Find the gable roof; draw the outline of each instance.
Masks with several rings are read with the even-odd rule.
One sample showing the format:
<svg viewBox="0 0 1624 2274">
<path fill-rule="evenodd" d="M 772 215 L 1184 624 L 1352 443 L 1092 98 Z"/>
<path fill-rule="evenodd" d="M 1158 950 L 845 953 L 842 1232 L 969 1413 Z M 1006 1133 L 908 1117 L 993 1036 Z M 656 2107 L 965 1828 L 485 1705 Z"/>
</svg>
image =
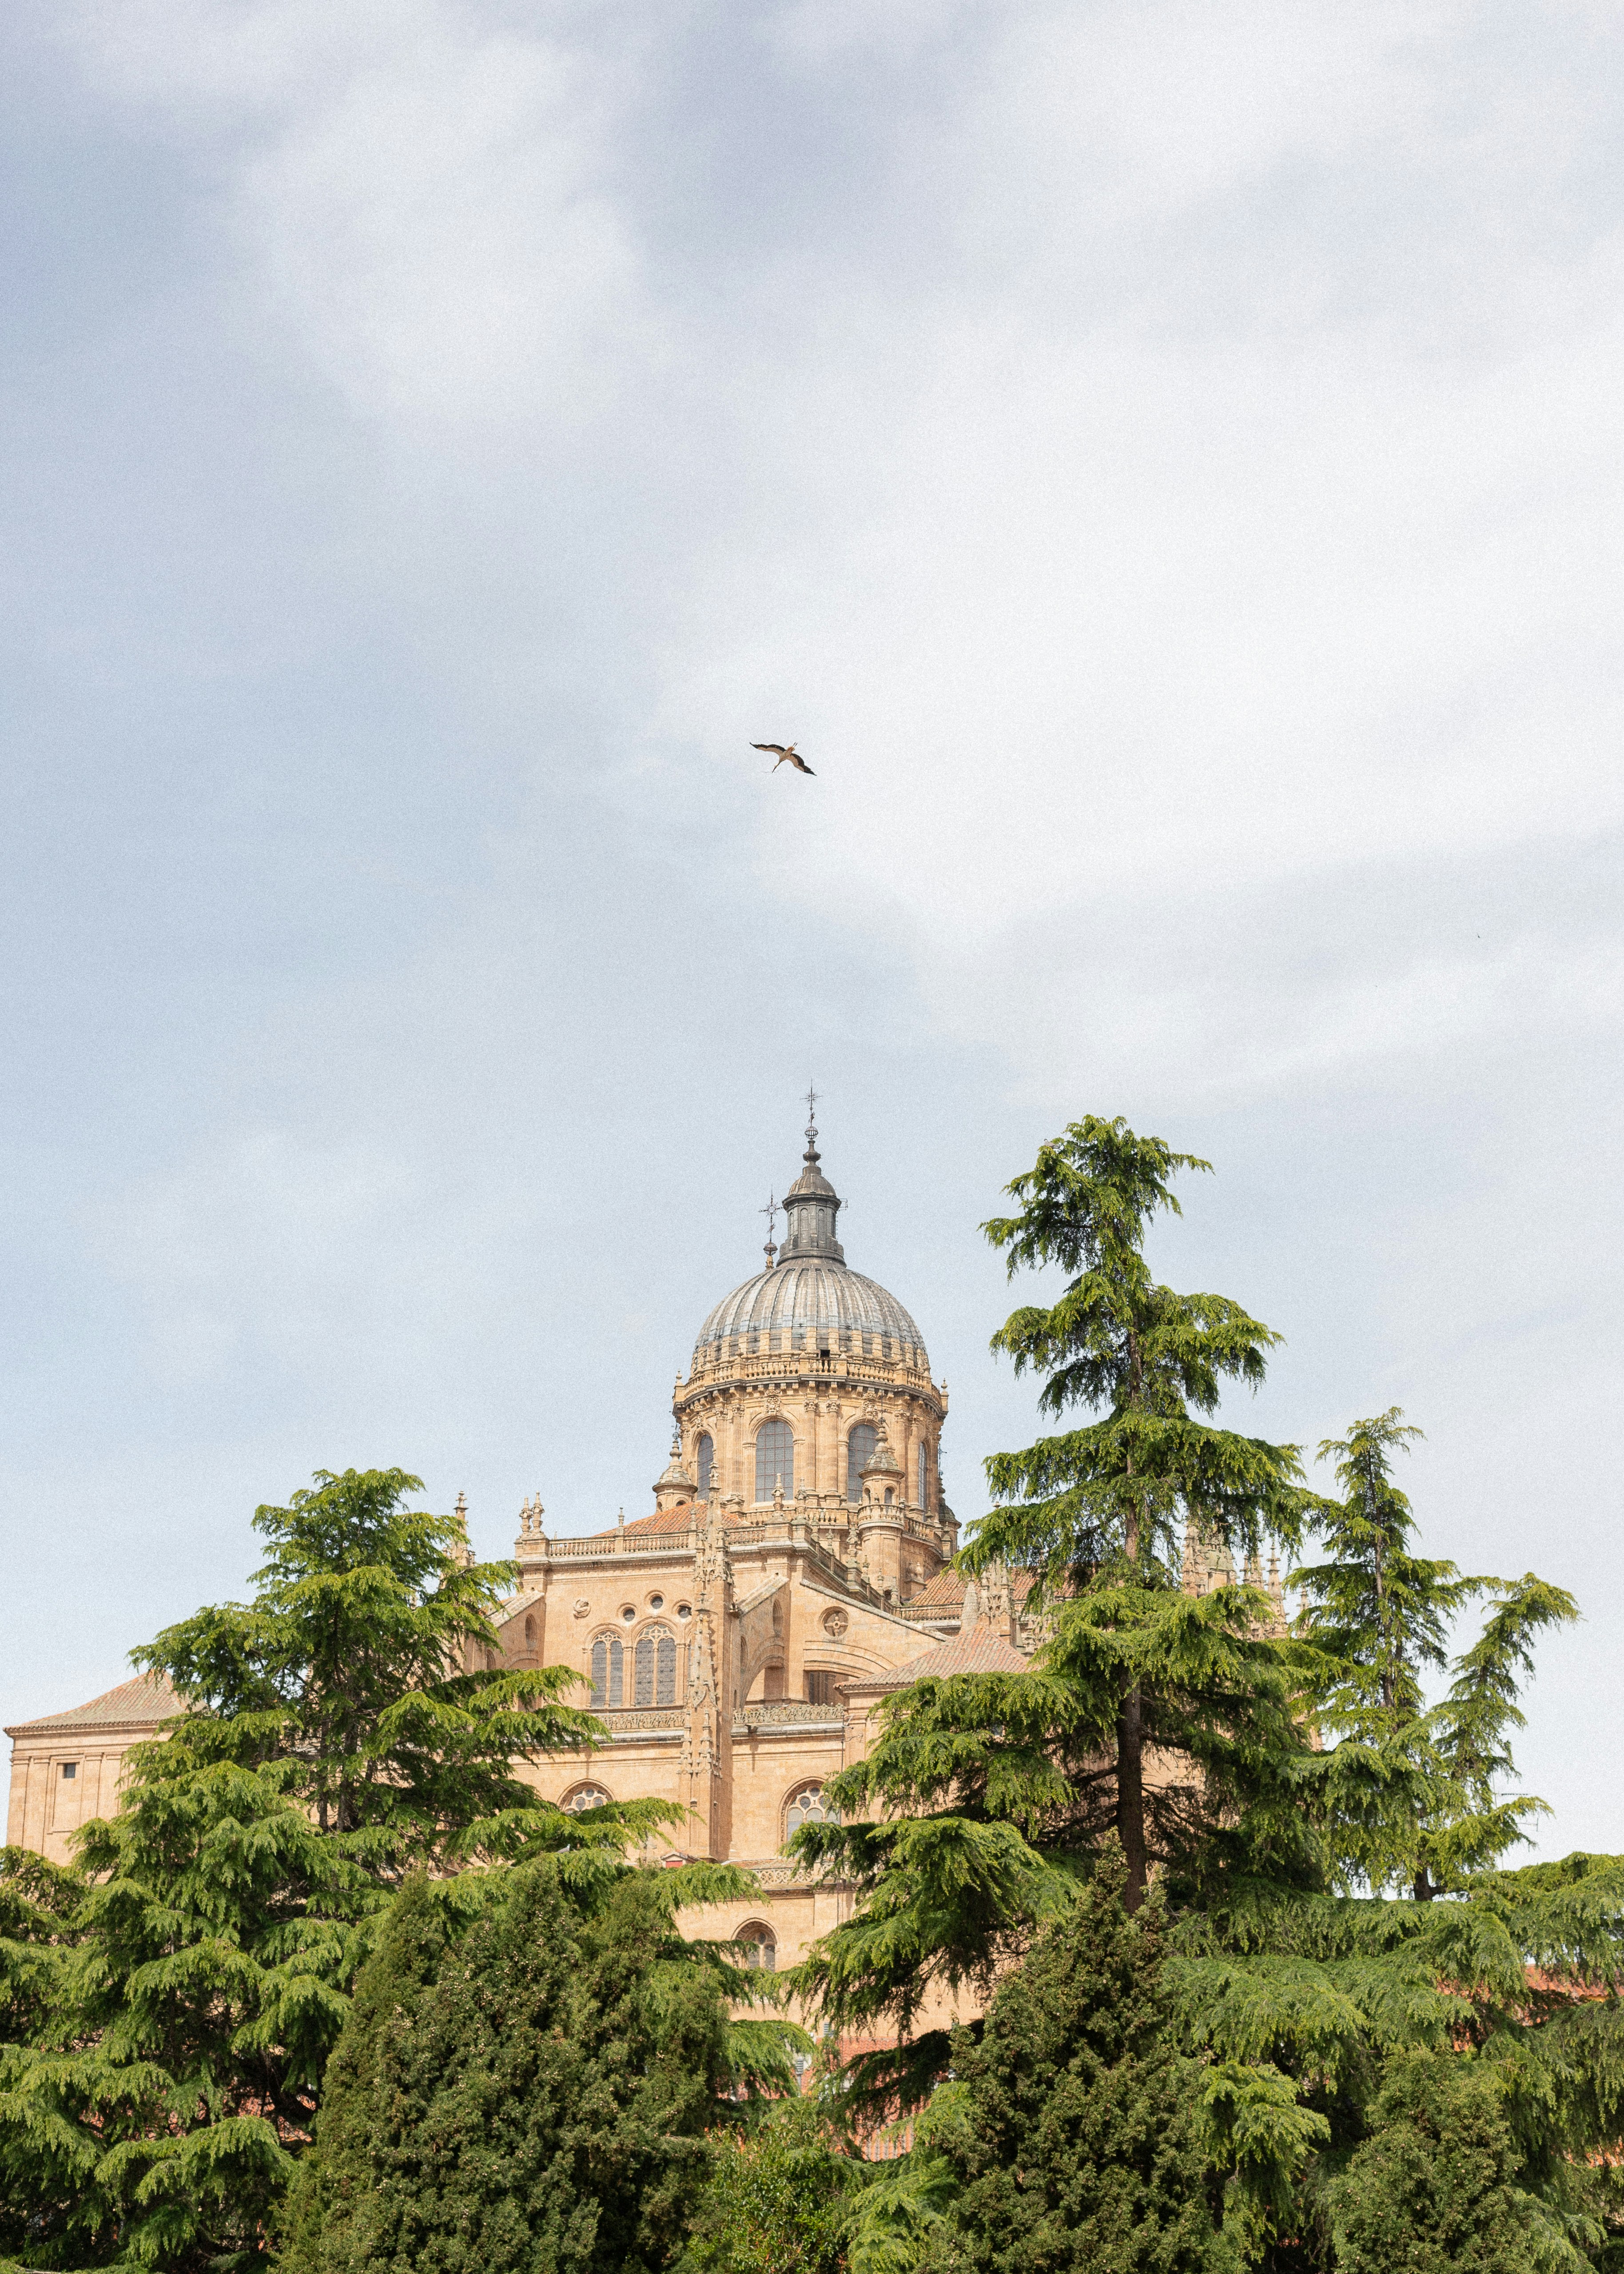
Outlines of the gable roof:
<svg viewBox="0 0 1624 2274">
<path fill-rule="evenodd" d="M 907 1683 L 921 1679 L 971 1673 L 1029 1671 L 1029 1658 L 1014 1647 L 1004 1634 L 988 1622 L 984 1621 L 946 1638 L 920 1657 L 896 1669 L 898 1679 Z"/>
<path fill-rule="evenodd" d="M 90 1734 L 99 1728 L 151 1727 L 182 1711 L 183 1702 L 164 1676 L 143 1672 L 80 1706 L 5 1728 L 4 1734 L 12 1737 L 55 1732 Z"/>
</svg>

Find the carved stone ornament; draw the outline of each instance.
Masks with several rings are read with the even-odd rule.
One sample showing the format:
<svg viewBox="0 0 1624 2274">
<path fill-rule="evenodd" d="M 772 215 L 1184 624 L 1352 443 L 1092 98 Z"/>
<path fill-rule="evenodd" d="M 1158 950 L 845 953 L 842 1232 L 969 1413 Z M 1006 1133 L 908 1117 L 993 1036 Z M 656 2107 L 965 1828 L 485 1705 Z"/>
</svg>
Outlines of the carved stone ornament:
<svg viewBox="0 0 1624 2274">
<path fill-rule="evenodd" d="M 833 1638 L 838 1639 L 846 1633 L 849 1624 L 848 1614 L 843 1609 L 836 1608 L 825 1613 L 822 1623 L 825 1632 Z"/>
<path fill-rule="evenodd" d="M 589 1615 L 590 1608 L 590 1600 L 585 1598 L 575 1599 L 573 1607 L 573 1616 L 577 1619 L 584 1618 Z"/>
</svg>

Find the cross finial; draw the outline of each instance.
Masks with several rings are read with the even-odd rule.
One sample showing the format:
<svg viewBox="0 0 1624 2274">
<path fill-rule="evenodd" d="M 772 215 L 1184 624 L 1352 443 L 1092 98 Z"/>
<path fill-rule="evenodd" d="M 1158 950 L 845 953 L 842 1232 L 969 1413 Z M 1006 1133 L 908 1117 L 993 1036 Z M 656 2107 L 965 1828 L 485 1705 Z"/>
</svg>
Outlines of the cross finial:
<svg viewBox="0 0 1624 2274">
<path fill-rule="evenodd" d="M 776 1218 L 779 1205 L 771 1193 L 769 1201 L 760 1212 L 768 1218 L 769 1231 L 764 1250 L 769 1268 L 773 1264 L 776 1250 L 775 1234 Z"/>
<path fill-rule="evenodd" d="M 816 1148 L 816 1130 L 815 1114 L 817 1094 L 814 1086 L 809 1085 L 807 1098 L 808 1109 L 808 1123 L 806 1132 L 808 1148 L 804 1157 L 808 1163 L 816 1163 L 817 1157 Z"/>
</svg>

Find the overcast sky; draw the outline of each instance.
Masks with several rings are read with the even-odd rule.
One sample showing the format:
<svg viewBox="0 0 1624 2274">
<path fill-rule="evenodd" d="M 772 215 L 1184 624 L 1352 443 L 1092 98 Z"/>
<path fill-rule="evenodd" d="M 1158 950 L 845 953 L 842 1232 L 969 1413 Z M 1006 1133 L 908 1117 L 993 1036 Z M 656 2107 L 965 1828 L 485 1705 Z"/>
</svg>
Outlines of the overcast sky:
<svg viewBox="0 0 1624 2274">
<path fill-rule="evenodd" d="M 1543 1846 L 1624 1848 L 1620 1487 L 1620 425 L 1624 419 L 1624 13 L 1610 5 L 952 4 L 952 1 L 13 0 L 0 35 L 5 346 L 0 482 L 5 1129 L 0 1718 L 74 1703 L 123 1677 L 127 1648 L 252 1569 L 252 1512 L 327 1466 L 402 1463 L 502 1554 L 532 1490 L 564 1532 L 646 1510 L 698 1321 L 759 1260 L 762 1204 L 795 1173 L 810 1077 L 849 1256 L 910 1307 L 951 1391 L 944 1477 L 961 1518 L 980 1511 L 982 1457 L 1035 1434 L 1033 1398 L 986 1351 L 1011 1296 L 976 1228 L 1041 1141 L 1082 1111 L 1120 1114 L 1214 1162 L 1155 1249 L 1169 1281 L 1238 1298 L 1287 1337 L 1246 1426 L 1310 1444 L 1395 1403 L 1427 1431 L 1405 1476 L 1432 1551 L 1571 1586 L 1587 1623 L 1543 1648 L 1522 1758 L 1555 1808 Z M 795 736 L 817 774 L 769 773 L 750 742 Z"/>
</svg>

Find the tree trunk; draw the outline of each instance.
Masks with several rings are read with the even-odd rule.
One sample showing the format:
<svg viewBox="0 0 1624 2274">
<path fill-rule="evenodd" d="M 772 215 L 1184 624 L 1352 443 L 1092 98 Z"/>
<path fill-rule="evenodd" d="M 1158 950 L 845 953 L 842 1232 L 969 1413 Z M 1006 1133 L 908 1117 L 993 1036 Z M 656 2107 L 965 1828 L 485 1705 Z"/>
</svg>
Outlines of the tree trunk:
<svg viewBox="0 0 1624 2274">
<path fill-rule="evenodd" d="M 1143 1779 L 1143 1721 L 1141 1692 L 1135 1686 L 1124 1697 L 1117 1724 L 1116 1828 L 1124 1849 L 1128 1874 L 1124 1899 L 1128 1911 L 1136 1911 L 1144 1899 L 1147 1882 L 1147 1867 Z"/>
</svg>

